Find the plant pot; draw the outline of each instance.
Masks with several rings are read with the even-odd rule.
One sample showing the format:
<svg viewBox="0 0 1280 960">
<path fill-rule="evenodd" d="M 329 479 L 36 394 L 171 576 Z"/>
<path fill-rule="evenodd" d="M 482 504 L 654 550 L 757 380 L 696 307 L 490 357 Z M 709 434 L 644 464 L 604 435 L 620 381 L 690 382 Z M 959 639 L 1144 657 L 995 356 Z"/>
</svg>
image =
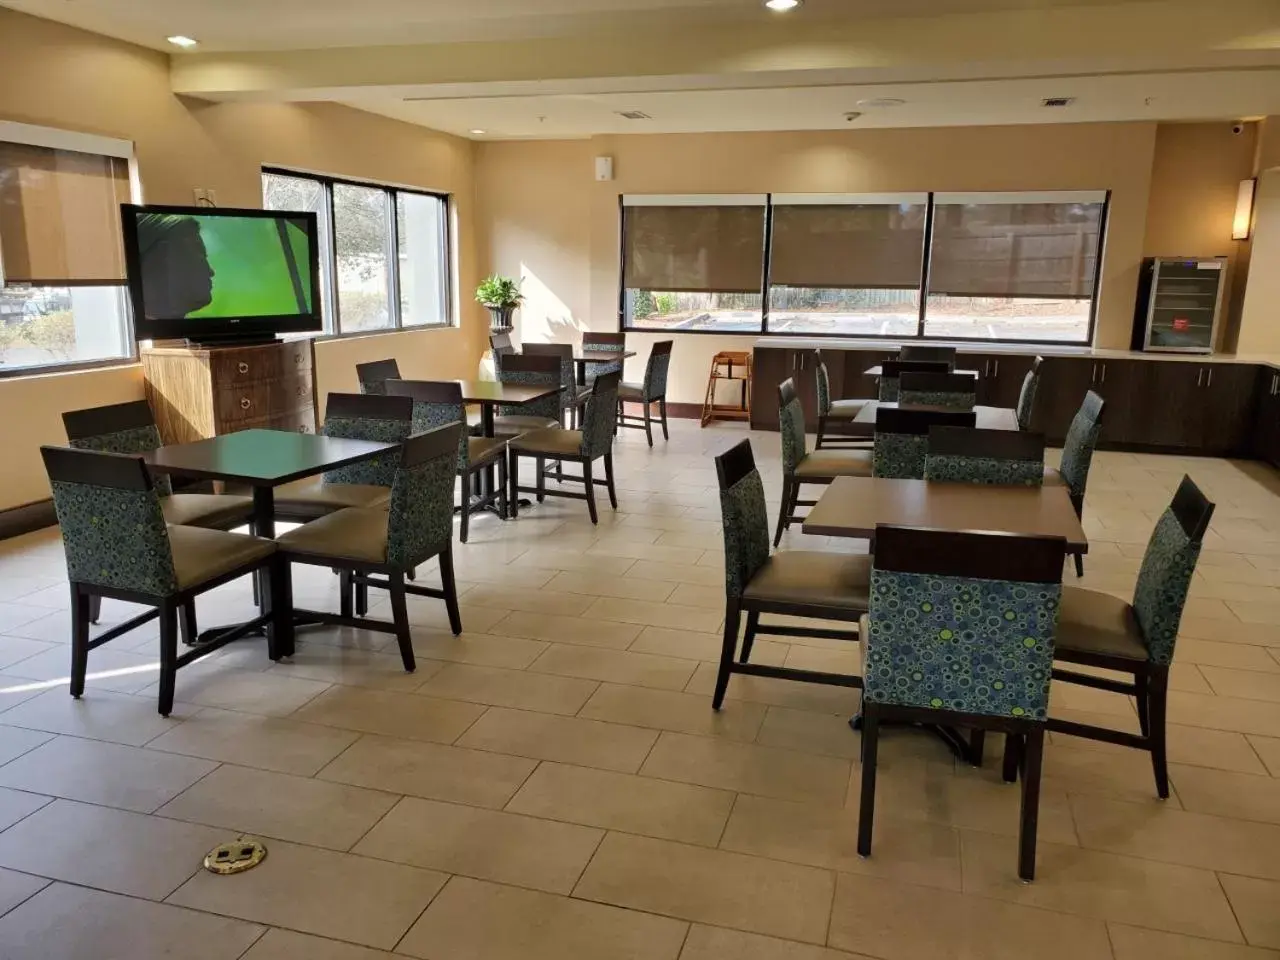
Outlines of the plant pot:
<svg viewBox="0 0 1280 960">
<path fill-rule="evenodd" d="M 491 321 L 491 331 L 505 332 L 512 329 L 515 306 L 510 306 L 497 307 L 489 306 L 485 308 L 490 312 Z"/>
</svg>

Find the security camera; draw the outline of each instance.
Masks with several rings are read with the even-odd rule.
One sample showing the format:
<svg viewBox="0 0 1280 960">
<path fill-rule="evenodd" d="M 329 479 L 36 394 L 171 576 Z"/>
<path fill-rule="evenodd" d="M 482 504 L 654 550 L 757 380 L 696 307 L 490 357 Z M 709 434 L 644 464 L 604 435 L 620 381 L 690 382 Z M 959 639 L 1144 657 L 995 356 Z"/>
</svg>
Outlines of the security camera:
<svg viewBox="0 0 1280 960">
<path fill-rule="evenodd" d="M 1237 122 L 1232 125 L 1231 130 L 1233 135 L 1240 135 L 1244 132 L 1245 126 L 1242 122 Z"/>
</svg>

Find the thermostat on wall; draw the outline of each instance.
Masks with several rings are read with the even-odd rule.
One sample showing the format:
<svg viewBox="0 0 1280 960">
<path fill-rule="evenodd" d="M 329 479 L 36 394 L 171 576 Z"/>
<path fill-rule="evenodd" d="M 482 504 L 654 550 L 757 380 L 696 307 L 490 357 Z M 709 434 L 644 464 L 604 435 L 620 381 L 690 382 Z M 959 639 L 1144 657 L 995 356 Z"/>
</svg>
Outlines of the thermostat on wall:
<svg viewBox="0 0 1280 960">
<path fill-rule="evenodd" d="M 603 182 L 608 181 L 612 181 L 614 177 L 613 168 L 613 158 L 610 156 L 600 156 L 595 158 L 595 180 Z"/>
</svg>

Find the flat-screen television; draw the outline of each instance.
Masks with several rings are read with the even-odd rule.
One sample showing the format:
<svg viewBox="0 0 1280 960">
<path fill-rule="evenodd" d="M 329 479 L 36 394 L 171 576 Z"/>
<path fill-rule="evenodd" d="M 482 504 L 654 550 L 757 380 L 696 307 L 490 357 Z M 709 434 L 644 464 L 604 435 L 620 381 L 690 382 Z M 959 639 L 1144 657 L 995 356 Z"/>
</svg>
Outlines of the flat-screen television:
<svg viewBox="0 0 1280 960">
<path fill-rule="evenodd" d="M 194 207 L 121 205 L 126 265 L 137 339 L 186 339 L 196 341 L 269 338 L 280 333 L 318 331 L 323 328 L 319 292 L 318 227 L 316 213 Z"/>
</svg>

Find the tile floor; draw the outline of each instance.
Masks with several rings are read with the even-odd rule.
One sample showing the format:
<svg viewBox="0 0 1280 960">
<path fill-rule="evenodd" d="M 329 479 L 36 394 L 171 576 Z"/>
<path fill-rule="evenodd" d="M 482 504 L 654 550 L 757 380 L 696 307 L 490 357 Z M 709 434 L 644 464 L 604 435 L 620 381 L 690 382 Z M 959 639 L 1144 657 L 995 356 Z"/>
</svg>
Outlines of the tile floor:
<svg viewBox="0 0 1280 960">
<path fill-rule="evenodd" d="M 736 676 L 722 714 L 709 710 L 723 599 L 718 505 L 712 456 L 745 435 L 743 429 L 676 422 L 671 440 L 651 451 L 630 431 L 617 447 L 620 507 L 593 529 L 580 502 L 548 500 L 509 525 L 481 517 L 457 557 L 465 635 L 452 638 L 438 602 L 411 601 L 420 668 L 405 676 L 389 636 L 334 629 L 302 633 L 295 658 L 272 666 L 261 641 L 238 643 L 178 675 L 178 708 L 168 721 L 155 714 L 155 631 L 145 629 L 91 655 L 87 696 L 75 702 L 66 693 L 68 623 L 61 546 L 51 530 L 0 544 L 0 956 L 6 960 L 184 956 L 193 960 L 371 960 L 394 955 L 441 960 L 807 960 L 980 958 L 1238 960 L 1280 959 L 1280 633 L 1280 476 L 1256 464 L 1109 453 L 1095 458 L 1085 521 L 1092 543 L 1085 584 L 1124 595 L 1131 591 L 1148 531 L 1186 470 L 1219 504 L 1184 621 L 1170 703 L 1173 797 L 1157 802 L 1145 754 L 1053 736 L 1046 756 L 1038 881 L 1022 886 L 1014 874 L 1018 791 L 1000 782 L 994 748 L 985 770 L 957 767 L 939 744 L 916 732 L 889 732 L 883 745 L 875 856 L 863 861 L 854 854 L 858 740 L 844 722 L 857 703 L 848 691 Z M 855 651 L 828 641 L 761 639 L 759 659 L 820 669 L 855 669 Z M 267 839 L 269 859 L 241 877 L 217 878 L 198 869 L 204 851 L 241 833 Z M 1136 728 L 1133 705 L 1111 694 L 1065 687 L 1053 691 L 1053 712 Z M 248 587 L 232 585 L 201 602 L 202 623 L 246 611 Z M 753 436 L 773 511 L 779 488 L 777 435 Z M 302 567 L 295 590 L 302 604 L 333 603 L 332 577 Z M 866 544 L 809 538 L 793 530 L 785 546 L 856 551 Z M 124 619 L 126 605 L 106 603 L 104 621 Z"/>
</svg>

